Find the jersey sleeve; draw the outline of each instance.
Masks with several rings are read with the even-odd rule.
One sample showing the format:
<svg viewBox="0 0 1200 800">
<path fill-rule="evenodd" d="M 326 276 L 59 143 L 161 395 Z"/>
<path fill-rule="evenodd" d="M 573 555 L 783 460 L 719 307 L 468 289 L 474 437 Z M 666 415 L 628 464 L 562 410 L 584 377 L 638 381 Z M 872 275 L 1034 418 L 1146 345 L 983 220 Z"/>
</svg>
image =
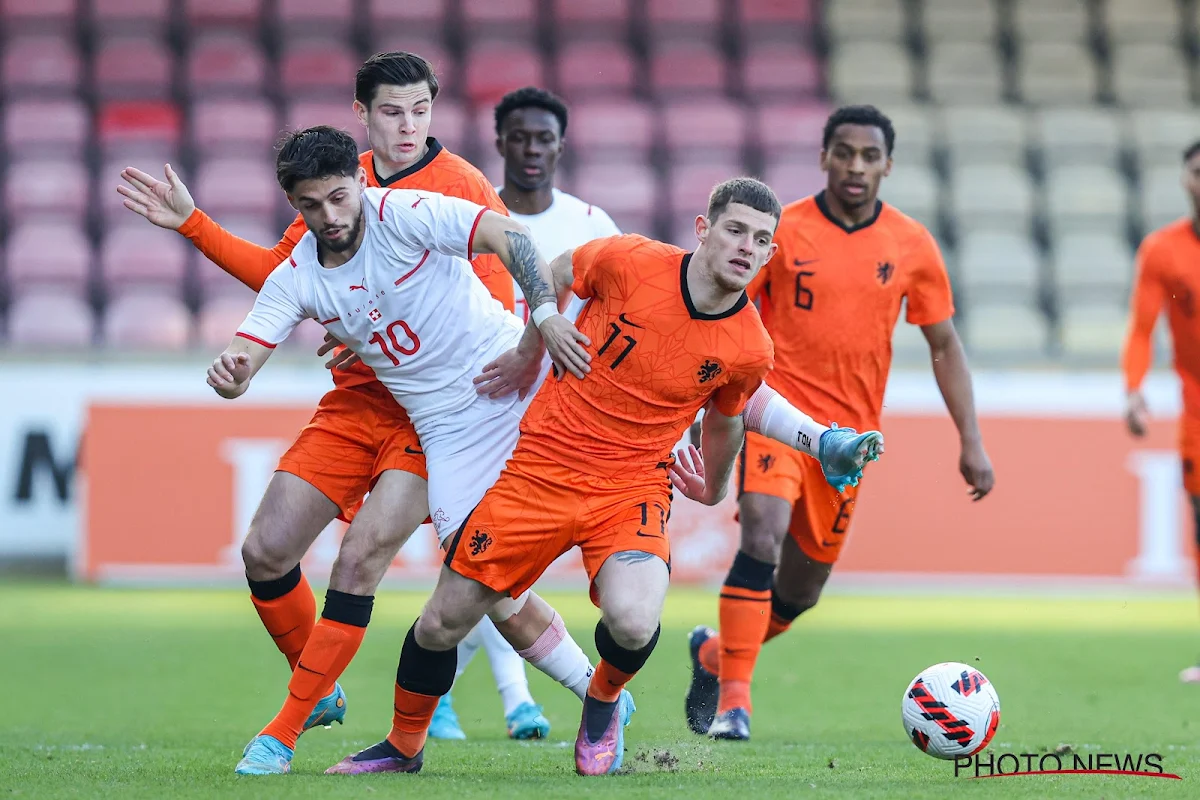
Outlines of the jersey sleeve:
<svg viewBox="0 0 1200 800">
<path fill-rule="evenodd" d="M 754 314 L 753 321 L 744 322 L 742 340 L 743 346 L 739 348 L 739 352 L 751 354 L 751 359 L 733 374 L 728 382 L 716 390 L 713 397 L 716 409 L 725 416 L 736 416 L 741 414 L 750 398 L 759 388 L 774 365 L 774 349 L 772 341 L 753 309 L 746 309 L 743 313 Z"/>
<path fill-rule="evenodd" d="M 1150 368 L 1153 358 L 1152 334 L 1166 300 L 1166 295 L 1161 275 L 1161 247 L 1156 236 L 1143 241 L 1137 252 L 1135 269 L 1136 273 L 1130 299 L 1130 318 L 1121 353 L 1121 365 L 1126 391 L 1133 391 L 1139 388 Z"/>
<path fill-rule="evenodd" d="M 907 305 L 906 319 L 908 323 L 919 326 L 933 325 L 952 318 L 955 312 L 951 285 L 943 257 L 935 239 L 928 231 L 922 228 L 920 233 L 914 240 L 906 258 L 911 265 L 913 277 L 906 293 Z"/>
<path fill-rule="evenodd" d="M 249 339 L 267 347 L 273 348 L 286 339 L 297 325 L 309 316 L 302 307 L 297 286 L 295 269 L 289 261 L 284 261 L 269 276 L 259 292 L 253 307 L 238 330 L 236 335 Z"/>
<path fill-rule="evenodd" d="M 389 190 L 381 196 L 379 213 L 382 221 L 388 223 L 401 241 L 416 250 L 430 250 L 472 261 L 471 242 L 479 221 L 488 208 L 463 199 L 431 192 L 407 191 L 397 194 L 395 190 Z"/>
<path fill-rule="evenodd" d="M 740 373 L 714 393 L 715 408 L 723 415 L 733 417 L 741 414 L 750 398 L 758 389 L 765 378 L 766 370 L 760 372 L 756 370 Z"/>
<path fill-rule="evenodd" d="M 180 234 L 188 238 L 199 251 L 219 267 L 257 292 L 261 289 L 268 277 L 279 263 L 288 257 L 307 229 L 299 214 L 288 228 L 279 242 L 272 248 L 267 248 L 237 237 L 219 225 L 201 210 L 196 209 L 178 230 Z"/>
<path fill-rule="evenodd" d="M 491 295 L 503 305 L 506 310 L 513 311 L 515 307 L 515 290 L 511 275 L 498 256 L 494 254 L 475 255 L 471 261 L 474 272 L 488 290 Z M 479 172 L 473 181 L 468 183 L 464 198 L 505 216 L 509 215 L 508 210 L 495 189 Z"/>
<path fill-rule="evenodd" d="M 616 267 L 614 255 L 627 252 L 636 242 L 639 237 L 624 235 L 592 240 L 573 249 L 572 254 L 572 265 L 573 277 L 572 290 L 577 297 L 584 299 L 592 297 L 605 282 L 611 278 Z"/>
</svg>

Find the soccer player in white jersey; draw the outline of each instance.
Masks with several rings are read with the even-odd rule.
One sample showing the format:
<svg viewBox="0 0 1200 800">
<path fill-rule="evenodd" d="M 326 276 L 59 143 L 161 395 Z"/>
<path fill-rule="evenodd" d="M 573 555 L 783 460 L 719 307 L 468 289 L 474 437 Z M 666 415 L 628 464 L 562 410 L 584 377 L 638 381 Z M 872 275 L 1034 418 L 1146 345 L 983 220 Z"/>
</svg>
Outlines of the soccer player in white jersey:
<svg viewBox="0 0 1200 800">
<path fill-rule="evenodd" d="M 540 366 L 543 342 L 559 372 L 581 378 L 590 370 L 585 338 L 561 314 L 549 269 L 521 224 L 469 201 L 419 190 L 367 188 L 353 138 L 341 131 L 322 125 L 289 135 L 277 157 L 277 176 L 292 205 L 302 214 L 308 229 L 288 258 L 271 273 L 237 335 L 208 370 L 208 383 L 221 395 L 231 399 L 242 395 L 274 349 L 302 320 L 313 317 L 360 356 L 409 414 L 427 457 L 429 504 L 440 541 L 447 540 L 497 477 L 515 444 L 525 401 L 514 395 L 498 400 L 478 395 L 472 381 L 484 364 L 507 352 L 509 358 Z M 401 543 L 359 537 L 352 521 L 333 567 L 330 588 L 338 591 L 344 611 L 326 636 L 306 644 L 290 682 L 283 710 L 247 745 L 237 771 L 244 774 L 287 773 L 298 737 L 315 703 L 329 692 L 358 649 L 370 616 L 374 591 Z M 505 621 L 516 611 L 501 604 L 495 615 L 502 633 L 531 663 L 583 697 L 593 668 L 581 649 L 566 634 L 554 649 L 531 649 L 543 631 L 524 632 Z M 526 326 L 494 300 L 473 272 L 469 259 L 480 253 L 496 253 L 517 280 L 534 309 L 531 325 L 541 335 L 521 337 Z M 545 606 L 532 592 L 520 602 Z M 632 711 L 632 699 L 624 697 L 626 716 Z M 519 339 L 536 345 L 517 348 Z"/>
</svg>

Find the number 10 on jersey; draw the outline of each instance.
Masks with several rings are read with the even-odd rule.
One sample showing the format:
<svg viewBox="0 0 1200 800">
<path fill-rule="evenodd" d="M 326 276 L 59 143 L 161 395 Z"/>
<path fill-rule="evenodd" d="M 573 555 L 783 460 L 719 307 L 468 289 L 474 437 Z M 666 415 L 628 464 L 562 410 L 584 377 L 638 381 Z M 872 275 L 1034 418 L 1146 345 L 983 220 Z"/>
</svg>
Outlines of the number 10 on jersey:
<svg viewBox="0 0 1200 800">
<path fill-rule="evenodd" d="M 396 354 L 409 355 L 415 354 L 420 349 L 420 340 L 404 320 L 396 320 L 387 326 L 385 332 L 387 339 L 378 332 L 374 332 L 368 341 L 379 346 L 383 353 L 395 367 L 400 364 L 400 360 Z M 405 337 L 410 343 L 402 344 L 397 335 L 397 328 L 401 329 Z"/>
</svg>

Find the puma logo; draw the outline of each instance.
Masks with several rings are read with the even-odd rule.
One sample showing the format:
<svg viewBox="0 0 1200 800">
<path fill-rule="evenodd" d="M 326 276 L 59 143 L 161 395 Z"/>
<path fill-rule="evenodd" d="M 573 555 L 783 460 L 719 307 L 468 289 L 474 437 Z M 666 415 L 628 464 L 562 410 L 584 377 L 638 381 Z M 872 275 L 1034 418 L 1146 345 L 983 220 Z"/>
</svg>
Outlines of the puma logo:
<svg viewBox="0 0 1200 800">
<path fill-rule="evenodd" d="M 350 285 L 349 290 L 351 291 L 356 290 L 360 290 L 367 291 L 365 284 L 361 285 Z"/>
<path fill-rule="evenodd" d="M 415 209 L 423 200 L 428 198 L 422 196 L 418 196 L 418 199 L 412 204 L 411 208 Z"/>
</svg>

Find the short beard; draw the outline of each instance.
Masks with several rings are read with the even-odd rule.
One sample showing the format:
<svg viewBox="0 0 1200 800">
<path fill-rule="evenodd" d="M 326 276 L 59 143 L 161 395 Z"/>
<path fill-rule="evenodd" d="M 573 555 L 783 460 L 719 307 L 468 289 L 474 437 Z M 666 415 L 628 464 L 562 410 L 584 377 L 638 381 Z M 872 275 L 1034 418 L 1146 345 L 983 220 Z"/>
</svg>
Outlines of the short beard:
<svg viewBox="0 0 1200 800">
<path fill-rule="evenodd" d="M 342 242 L 335 244 L 328 241 L 321 237 L 318 237 L 323 247 L 331 253 L 340 253 L 345 251 L 352 247 L 357 240 L 363 225 L 363 213 L 361 212 L 349 230 L 349 236 Z"/>
</svg>

